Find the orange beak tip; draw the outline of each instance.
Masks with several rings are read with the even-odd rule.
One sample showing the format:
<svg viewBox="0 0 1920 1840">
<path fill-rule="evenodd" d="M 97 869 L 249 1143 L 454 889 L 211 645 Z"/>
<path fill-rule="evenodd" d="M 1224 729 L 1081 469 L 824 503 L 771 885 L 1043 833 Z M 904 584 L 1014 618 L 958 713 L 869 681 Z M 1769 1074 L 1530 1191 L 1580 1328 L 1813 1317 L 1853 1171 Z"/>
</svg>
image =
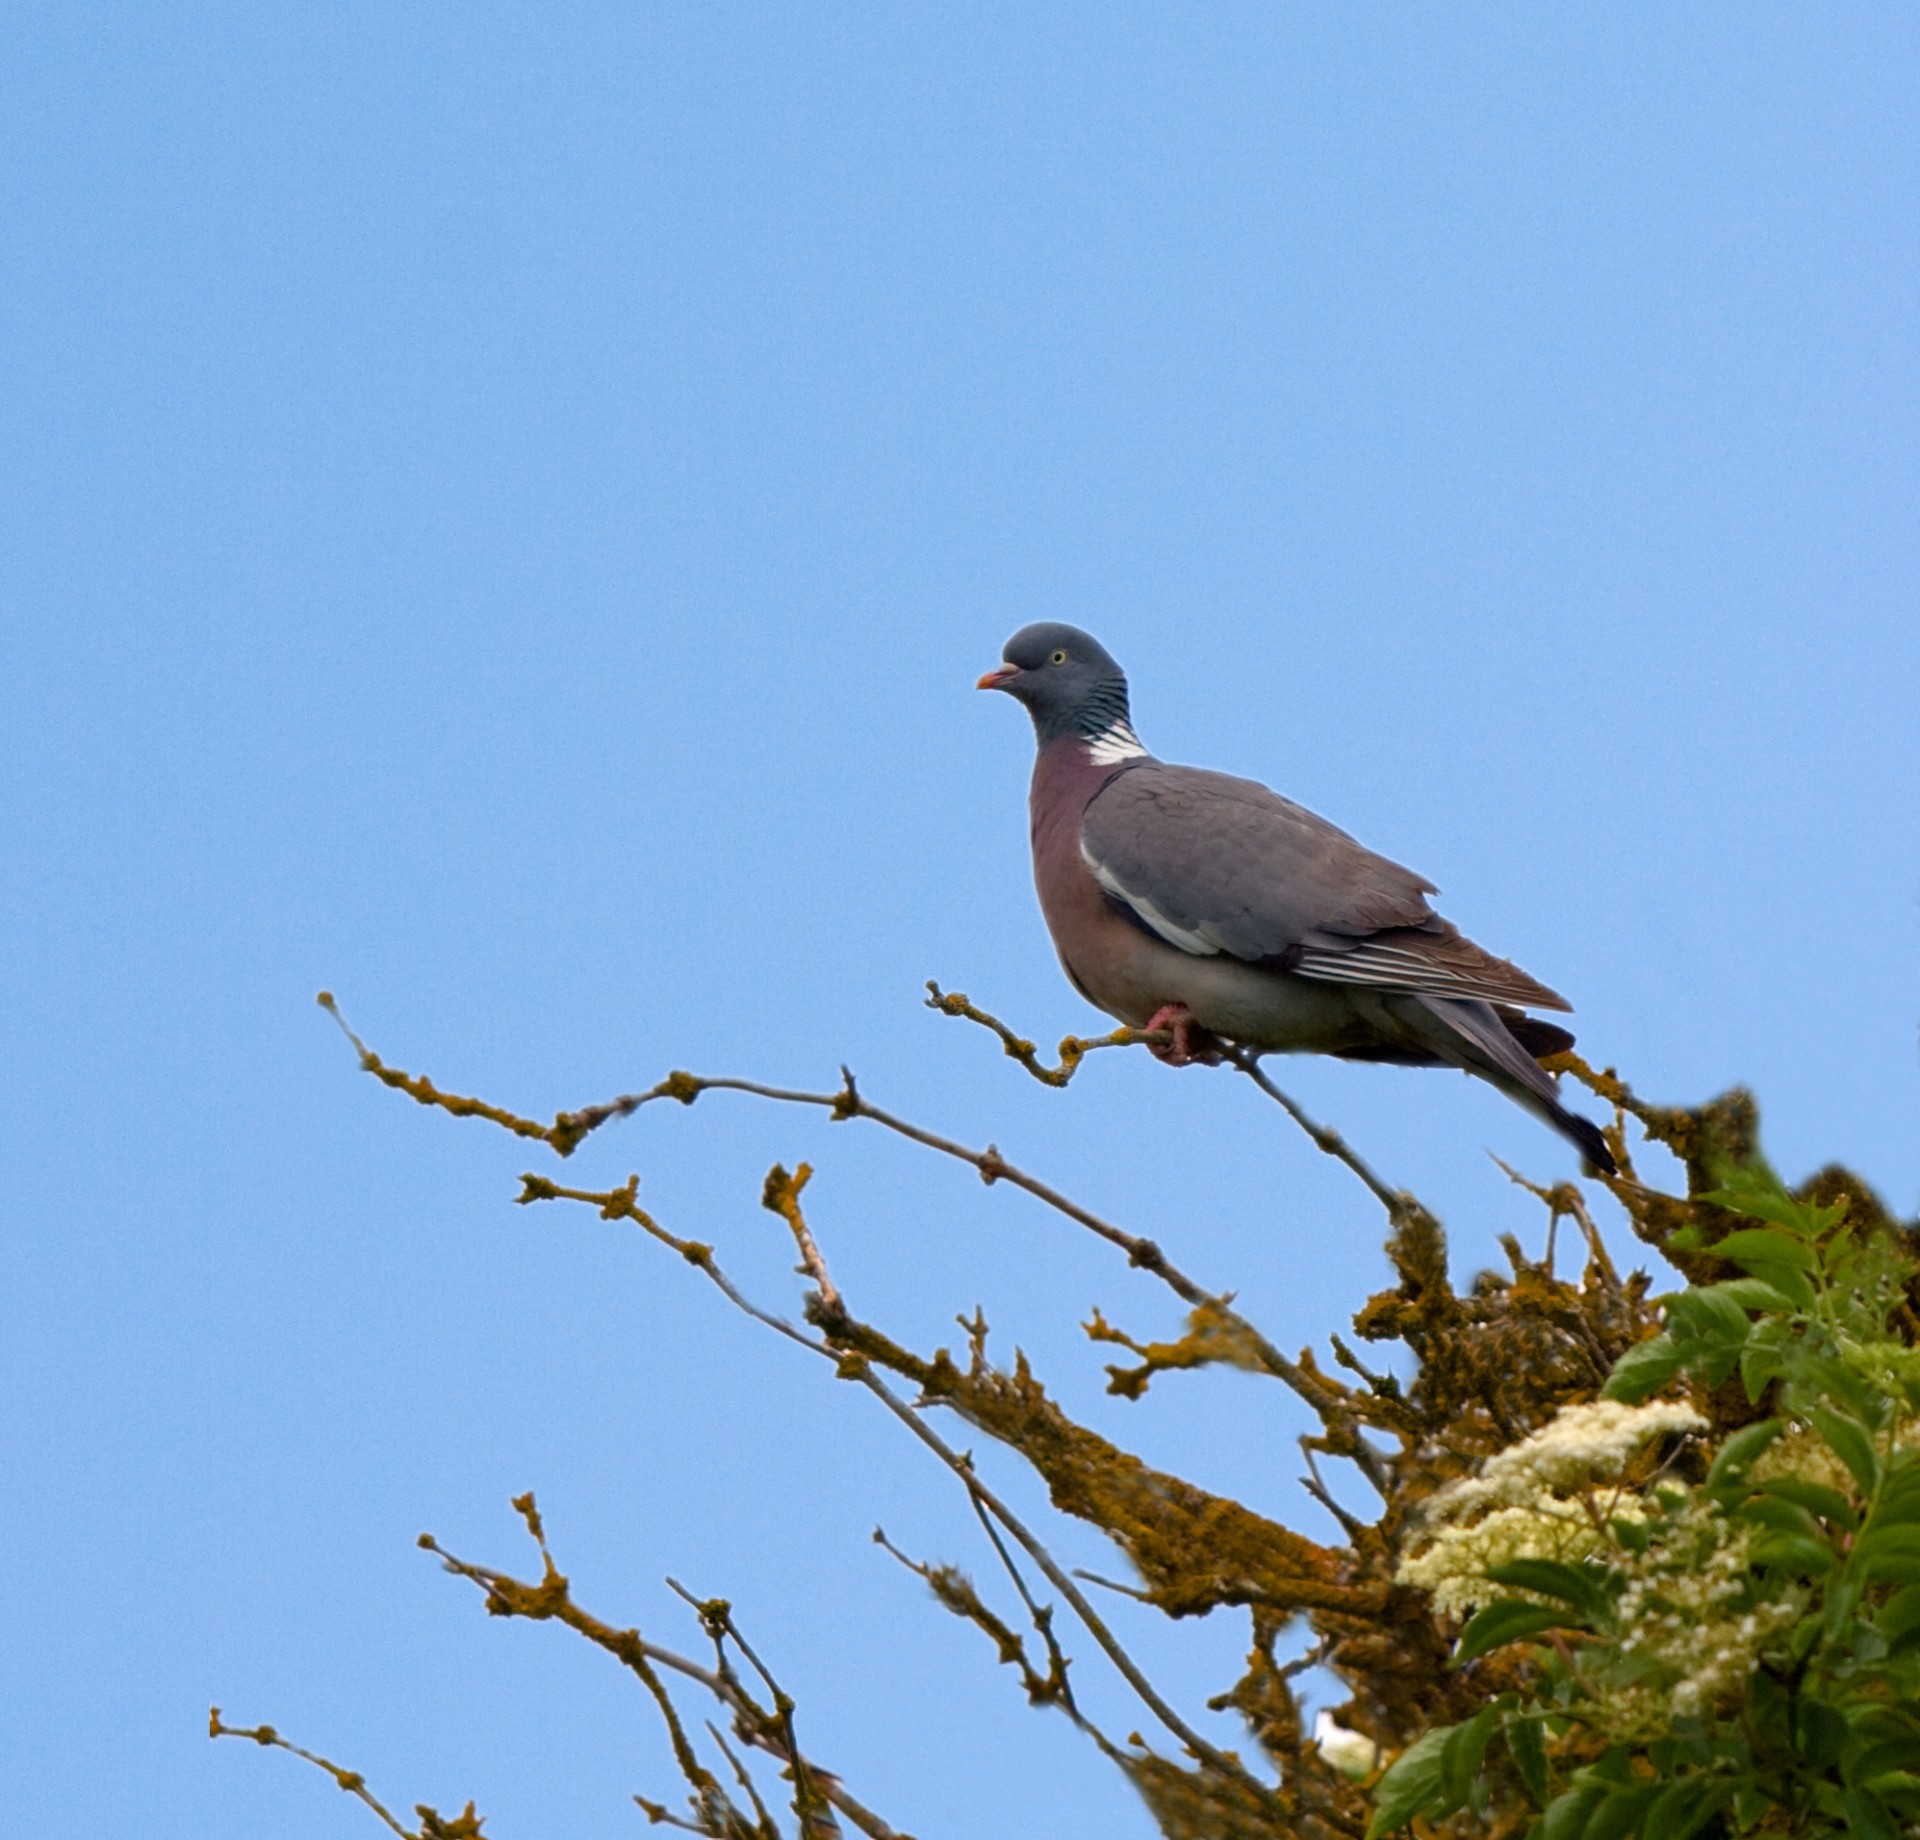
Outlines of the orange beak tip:
<svg viewBox="0 0 1920 1840">
<path fill-rule="evenodd" d="M 1004 689 L 1013 677 L 1018 674 L 1017 667 L 1010 665 L 1003 665 L 979 677 L 975 688 L 982 690 Z"/>
</svg>

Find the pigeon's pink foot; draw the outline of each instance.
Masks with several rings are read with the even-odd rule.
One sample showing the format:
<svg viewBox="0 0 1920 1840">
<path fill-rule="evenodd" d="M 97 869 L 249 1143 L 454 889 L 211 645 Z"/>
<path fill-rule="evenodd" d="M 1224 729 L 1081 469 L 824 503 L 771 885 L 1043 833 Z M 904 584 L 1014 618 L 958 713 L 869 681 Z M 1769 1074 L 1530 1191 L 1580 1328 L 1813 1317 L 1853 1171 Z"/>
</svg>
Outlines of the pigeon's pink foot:
<svg viewBox="0 0 1920 1840">
<path fill-rule="evenodd" d="M 1145 1025 L 1146 1032 L 1169 1030 L 1173 1038 L 1170 1044 L 1148 1044 L 1155 1057 L 1172 1066 L 1184 1066 L 1196 1061 L 1208 1065 L 1218 1064 L 1220 1057 L 1215 1037 L 1195 1021 L 1190 1010 L 1184 1004 L 1170 1003 L 1160 1007 Z"/>
</svg>

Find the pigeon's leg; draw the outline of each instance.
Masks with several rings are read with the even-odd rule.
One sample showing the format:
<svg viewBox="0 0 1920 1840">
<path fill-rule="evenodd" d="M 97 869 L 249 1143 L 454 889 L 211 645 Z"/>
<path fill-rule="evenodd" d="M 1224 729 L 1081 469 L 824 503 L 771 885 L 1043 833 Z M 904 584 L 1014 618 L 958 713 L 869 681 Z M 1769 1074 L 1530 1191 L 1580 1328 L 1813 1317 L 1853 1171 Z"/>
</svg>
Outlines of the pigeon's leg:
<svg viewBox="0 0 1920 1840">
<path fill-rule="evenodd" d="M 1160 1007 L 1145 1025 L 1147 1032 L 1169 1030 L 1174 1038 L 1170 1044 L 1148 1044 L 1155 1057 L 1173 1066 L 1184 1066 L 1193 1062 L 1209 1065 L 1218 1064 L 1221 1058 L 1215 1036 L 1195 1021 L 1191 1012 L 1184 1004 L 1170 1003 Z"/>
</svg>

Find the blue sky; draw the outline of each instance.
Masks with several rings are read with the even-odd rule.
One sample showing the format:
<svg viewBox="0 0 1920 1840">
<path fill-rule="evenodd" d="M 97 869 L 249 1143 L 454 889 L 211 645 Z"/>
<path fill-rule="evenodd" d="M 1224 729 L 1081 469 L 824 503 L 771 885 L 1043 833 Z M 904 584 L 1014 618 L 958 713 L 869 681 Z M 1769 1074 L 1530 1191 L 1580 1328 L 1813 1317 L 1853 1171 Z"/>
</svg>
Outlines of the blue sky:
<svg viewBox="0 0 1920 1840">
<path fill-rule="evenodd" d="M 637 1831 L 628 1795 L 673 1790 L 665 1746 L 611 1664 L 553 1630 L 493 1624 L 411 1544 L 423 1527 L 471 1558 L 526 1563 L 507 1497 L 531 1485 L 584 1601 L 696 1648 L 664 1575 L 725 1596 L 801 1702 L 802 1736 L 898 1825 L 927 1836 L 1146 1834 L 1130 1793 L 866 1538 L 991 1570 L 951 1483 L 862 1399 L 724 1309 L 683 1266 L 592 1218 L 510 1207 L 528 1151 L 375 1087 L 311 1001 L 324 985 L 388 1057 L 538 1114 L 650 1082 L 672 1065 L 825 1086 L 846 1060 L 875 1099 L 1007 1153 L 1168 1247 L 1290 1347 L 1325 1338 L 1381 1282 L 1380 1223 L 1348 1180 L 1234 1081 L 1111 1056 L 1056 1095 L 917 1005 L 925 977 L 967 990 L 1044 1039 L 1099 1025 L 1057 973 L 1025 877 L 1025 722 L 969 686 L 1029 618 L 1090 625 L 1130 669 L 1138 727 L 1159 754 L 1264 778 L 1441 883 L 1448 915 L 1573 998 L 1583 1046 L 1656 1098 L 1691 1102 L 1748 1081 L 1786 1174 L 1844 1158 L 1908 1212 L 1920 1202 L 1920 637 L 1916 637 L 1916 23 L 1898 6 L 1138 8 L 20 6 L 0 66 L 0 431 L 7 1165 L 0 1453 L 9 1487 L 0 1740 L 17 1832 L 358 1835 L 369 1818 L 287 1760 L 205 1741 L 210 1700 L 353 1762 L 392 1803 L 478 1801 L 499 1836 Z M 625 1179 L 767 1301 L 792 1307 L 791 1251 L 755 1203 L 768 1163 L 814 1161 L 813 1221 L 855 1306 L 926 1347 L 976 1304 L 1079 1411 L 1180 1472 L 1322 1532 L 1294 1478 L 1292 1402 L 1246 1375 L 1206 1373 L 1116 1402 L 1076 1324 L 1093 1304 L 1143 1335 L 1174 1321 L 1150 1283 L 1030 1204 L 853 1128 L 720 1099 L 607 1129 L 567 1172 L 590 1187 Z M 1484 1152 L 1548 1178 L 1572 1173 L 1560 1143 L 1484 1087 L 1438 1074 L 1300 1063 L 1284 1082 L 1446 1216 L 1463 1274 L 1536 1221 Z M 1169 1630 L 1116 1609 L 1122 1631 L 1189 1713 L 1232 1680 L 1245 1632 L 1227 1617 Z M 1087 1694 L 1123 1733 L 1136 1717 L 1079 1642 Z M 1099 1571 L 1118 1561 L 1072 1527 L 1058 1550 Z"/>
</svg>

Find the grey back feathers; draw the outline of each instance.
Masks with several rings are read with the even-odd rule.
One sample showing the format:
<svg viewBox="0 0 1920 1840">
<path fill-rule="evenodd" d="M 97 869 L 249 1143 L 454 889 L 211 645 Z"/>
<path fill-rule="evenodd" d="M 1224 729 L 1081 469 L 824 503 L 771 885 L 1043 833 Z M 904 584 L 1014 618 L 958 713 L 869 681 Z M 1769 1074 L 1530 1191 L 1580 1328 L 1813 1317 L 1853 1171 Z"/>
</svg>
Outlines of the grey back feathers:
<svg viewBox="0 0 1920 1840">
<path fill-rule="evenodd" d="M 1184 951 L 1217 952 L 1324 980 L 1565 1010 L 1565 1000 L 1514 966 L 1474 945 L 1430 908 L 1424 896 L 1438 890 L 1423 877 L 1365 848 L 1344 831 L 1254 781 L 1148 760 L 1113 779 L 1091 802 L 1082 821 L 1082 850 L 1101 886 Z"/>
</svg>

